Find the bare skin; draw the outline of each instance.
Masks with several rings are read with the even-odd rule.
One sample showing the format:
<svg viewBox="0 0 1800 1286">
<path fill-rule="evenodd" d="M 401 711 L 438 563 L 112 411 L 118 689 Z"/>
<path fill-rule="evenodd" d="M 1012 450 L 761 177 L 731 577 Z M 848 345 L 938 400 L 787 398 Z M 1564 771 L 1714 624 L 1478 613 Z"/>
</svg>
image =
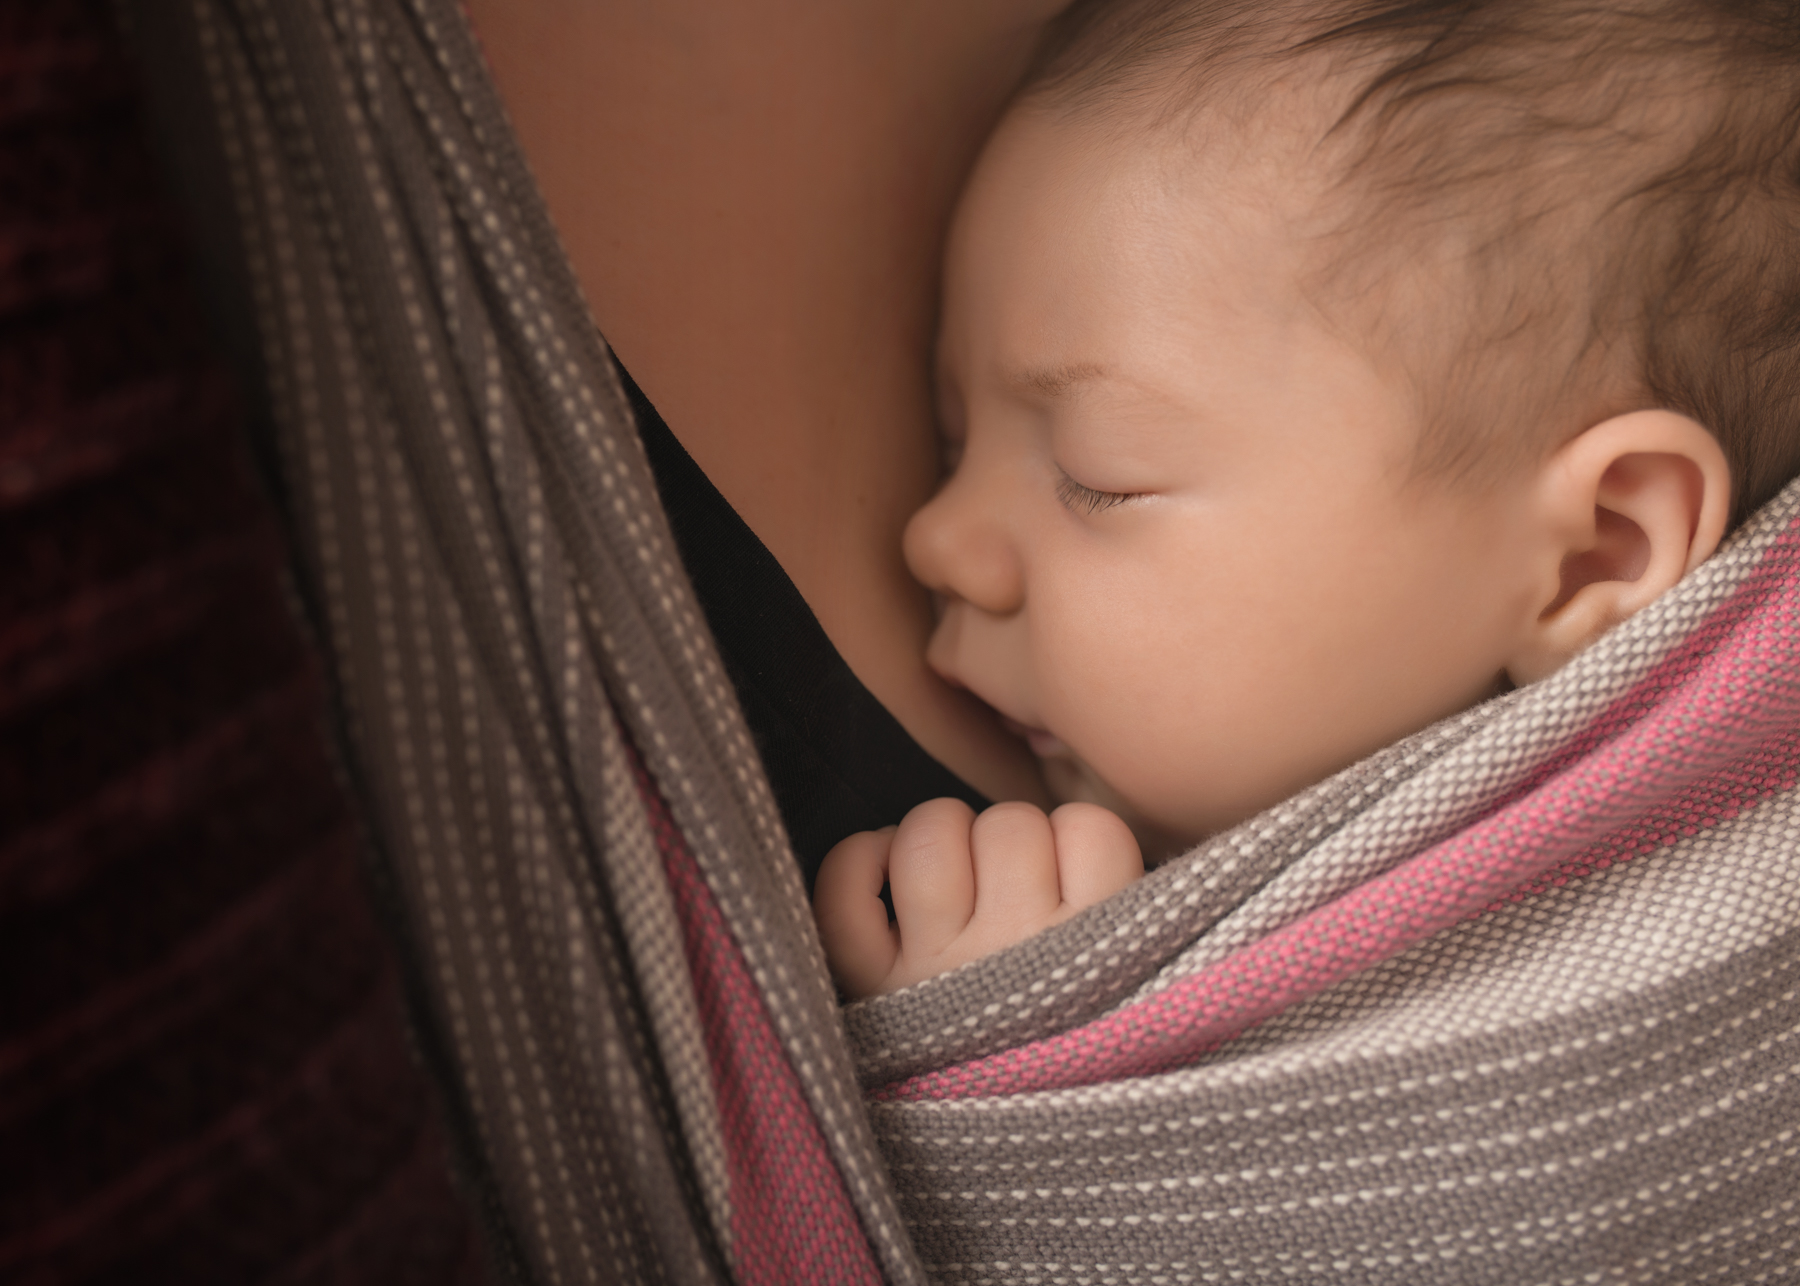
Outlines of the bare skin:
<svg viewBox="0 0 1800 1286">
<path fill-rule="evenodd" d="M 1087 802 L 1067 802 L 1048 815 L 1033 805 L 1016 802 L 993 805 L 978 816 L 958 799 L 936 799 L 914 807 L 897 827 L 853 835 L 833 848 L 818 875 L 814 904 L 820 936 L 835 977 L 848 995 L 860 997 L 901 989 L 1015 944 L 1110 898 L 1144 874 L 1143 861 L 1131 832 L 1114 812 Z M 890 885 L 897 920 L 890 921 L 879 895 L 884 882 Z"/>
<path fill-rule="evenodd" d="M 923 659 L 933 622 L 929 597 L 908 574 L 899 551 L 907 518 L 932 495 L 939 475 L 928 367 L 944 230 L 957 189 L 1057 0 L 753 0 L 721 5 L 683 0 L 653 5 L 606 0 L 470 0 L 470 9 L 510 113 L 600 329 L 693 457 L 786 570 L 855 674 L 927 751 L 993 799 L 1049 802 L 1034 760 L 985 707 L 932 672 Z"/>
<path fill-rule="evenodd" d="M 814 911 L 833 974 L 852 997 L 905 988 L 1033 936 L 1123 889 L 1151 863 L 1231 827 L 1382 746 L 1513 684 L 1541 679 L 1710 557 L 1724 530 L 1732 483 L 1721 447 L 1700 423 L 1669 409 L 1610 411 L 1604 383 L 1566 417 L 1513 430 L 1547 446 L 1479 484 L 1420 476 L 1412 466 L 1421 426 L 1409 376 L 1366 339 L 1307 304 L 1309 220 L 1321 206 L 1306 114 L 1253 150 L 1222 129 L 1212 152 L 1148 132 L 1137 139 L 1022 106 L 996 131 L 964 196 L 949 250 L 940 367 L 956 470 L 906 530 L 908 566 L 944 603 L 928 656 L 938 671 L 986 699 L 1027 736 L 1063 806 L 1048 818 L 1026 804 L 999 805 L 978 817 L 951 799 L 919 804 L 895 830 L 855 834 L 828 852 L 815 883 Z M 877 895 L 890 881 L 895 922 Z"/>
</svg>

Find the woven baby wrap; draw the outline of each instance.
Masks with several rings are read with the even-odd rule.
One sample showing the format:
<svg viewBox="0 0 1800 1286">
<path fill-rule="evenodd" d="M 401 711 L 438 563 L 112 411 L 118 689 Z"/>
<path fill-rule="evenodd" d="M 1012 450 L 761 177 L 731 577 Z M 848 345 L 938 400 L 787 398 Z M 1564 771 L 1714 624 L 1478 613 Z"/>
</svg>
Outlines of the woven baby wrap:
<svg viewBox="0 0 1800 1286">
<path fill-rule="evenodd" d="M 124 6 L 201 237 L 242 291 L 233 317 L 268 417 L 303 565 L 299 581 L 341 691 L 347 760 L 366 801 L 385 888 L 416 965 L 420 1042 L 461 1103 L 469 1178 L 487 1193 L 498 1253 L 529 1282 L 700 1281 L 1170 1282 L 1318 1278 L 1356 1282 L 1758 1281 L 1800 1266 L 1800 1088 L 1796 1088 L 1795 637 L 1798 491 L 1785 492 L 1679 587 L 1549 679 L 1420 733 L 1153 873 L 1121 896 L 1025 944 L 903 993 L 839 1010 L 825 971 L 799 877 L 748 734 L 681 569 L 617 383 L 454 0 L 132 0 Z"/>
</svg>

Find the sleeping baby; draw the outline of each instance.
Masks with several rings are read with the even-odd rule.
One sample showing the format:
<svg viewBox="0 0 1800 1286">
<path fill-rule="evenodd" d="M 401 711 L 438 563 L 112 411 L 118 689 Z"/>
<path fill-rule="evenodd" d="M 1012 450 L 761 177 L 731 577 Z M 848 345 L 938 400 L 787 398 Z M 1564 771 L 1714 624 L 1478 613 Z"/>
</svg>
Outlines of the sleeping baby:
<svg viewBox="0 0 1800 1286">
<path fill-rule="evenodd" d="M 929 664 L 989 703 L 1037 754 L 1060 808 L 929 801 L 890 829 L 850 836 L 829 853 L 817 879 L 814 912 L 836 979 L 852 997 L 903 988 L 1020 941 L 1116 893 L 1144 870 L 1410 733 L 1552 671 L 1711 555 L 1727 528 L 1800 468 L 1800 372 L 1791 320 L 1800 297 L 1800 178 L 1792 170 L 1796 73 L 1750 57 L 1767 26 L 1794 23 L 1788 5 L 1692 0 L 1358 3 L 1166 2 L 1077 6 L 985 149 L 961 202 L 948 247 L 938 370 L 950 475 L 905 533 L 908 565 L 942 599 Z"/>
</svg>

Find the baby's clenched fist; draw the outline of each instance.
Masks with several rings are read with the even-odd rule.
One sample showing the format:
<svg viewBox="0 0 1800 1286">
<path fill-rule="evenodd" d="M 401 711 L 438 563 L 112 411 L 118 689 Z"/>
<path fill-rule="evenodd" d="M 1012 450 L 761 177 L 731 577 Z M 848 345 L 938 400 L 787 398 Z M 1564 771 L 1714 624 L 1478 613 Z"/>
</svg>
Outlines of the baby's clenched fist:
<svg viewBox="0 0 1800 1286">
<path fill-rule="evenodd" d="M 1106 809 L 1088 803 L 1066 803 L 1047 816 L 1032 804 L 1003 802 L 977 815 L 963 802 L 943 797 L 914 807 L 897 827 L 855 834 L 836 845 L 825 857 L 814 887 L 814 912 L 833 975 L 848 994 L 859 997 L 900 989 L 1026 939 L 1113 895 L 1144 874 L 1140 850 L 1125 822 Z M 884 881 L 890 886 L 895 916 L 892 922 L 879 895 Z"/>
</svg>

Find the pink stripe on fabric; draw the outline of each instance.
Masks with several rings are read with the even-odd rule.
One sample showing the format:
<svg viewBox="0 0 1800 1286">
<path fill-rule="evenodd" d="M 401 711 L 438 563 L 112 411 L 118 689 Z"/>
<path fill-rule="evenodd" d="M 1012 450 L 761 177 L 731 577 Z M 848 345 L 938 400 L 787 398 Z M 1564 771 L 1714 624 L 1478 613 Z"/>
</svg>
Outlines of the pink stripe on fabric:
<svg viewBox="0 0 1800 1286">
<path fill-rule="evenodd" d="M 846 1188 L 741 953 L 667 805 L 633 753 L 633 769 L 669 878 L 694 984 L 725 1138 L 730 1189 L 733 1280 L 752 1286 L 781 1286 L 803 1282 L 880 1283 L 881 1276 Z"/>
<path fill-rule="evenodd" d="M 1714 826 L 1772 793 L 1794 786 L 1800 757 L 1800 687 L 1792 679 L 1793 656 L 1800 639 L 1799 520 L 1774 541 L 1753 574 L 1676 649 L 1593 723 L 1546 774 L 1540 772 L 1481 822 L 1174 986 L 1084 1026 L 1010 1050 L 880 1087 L 871 1097 L 889 1101 L 972 1098 L 1100 1084 L 1180 1067 L 1263 1020 L 1472 916 L 1539 888 L 1601 870 Z"/>
</svg>

